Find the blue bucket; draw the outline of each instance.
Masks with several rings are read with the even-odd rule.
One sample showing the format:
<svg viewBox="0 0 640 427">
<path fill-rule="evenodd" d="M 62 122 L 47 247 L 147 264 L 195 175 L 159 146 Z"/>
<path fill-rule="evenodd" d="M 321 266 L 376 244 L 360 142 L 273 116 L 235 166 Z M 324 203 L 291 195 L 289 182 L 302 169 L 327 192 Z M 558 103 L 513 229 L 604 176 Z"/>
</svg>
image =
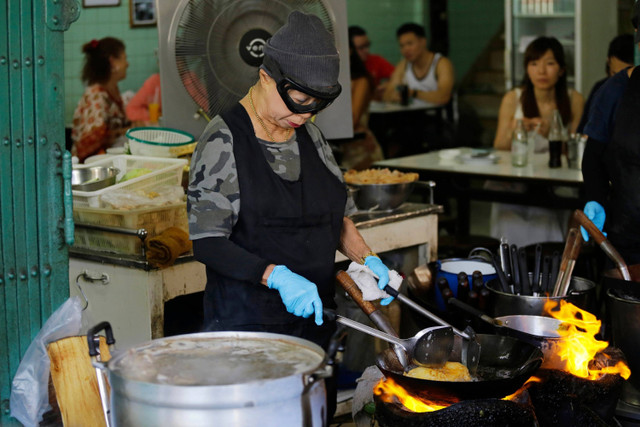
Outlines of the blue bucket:
<svg viewBox="0 0 640 427">
<path fill-rule="evenodd" d="M 483 284 L 497 277 L 495 269 L 491 263 L 487 262 L 484 258 L 477 257 L 470 259 L 449 259 L 436 261 L 436 278 L 434 283 L 438 283 L 439 279 L 442 277 L 446 278 L 454 297 L 457 297 L 457 291 L 458 283 L 457 274 L 464 271 L 469 277 L 470 288 L 472 288 L 472 275 L 474 271 L 478 271 L 482 272 Z M 441 310 L 446 311 L 446 307 L 440 290 L 436 285 L 435 294 L 435 298 L 436 304 Z"/>
</svg>

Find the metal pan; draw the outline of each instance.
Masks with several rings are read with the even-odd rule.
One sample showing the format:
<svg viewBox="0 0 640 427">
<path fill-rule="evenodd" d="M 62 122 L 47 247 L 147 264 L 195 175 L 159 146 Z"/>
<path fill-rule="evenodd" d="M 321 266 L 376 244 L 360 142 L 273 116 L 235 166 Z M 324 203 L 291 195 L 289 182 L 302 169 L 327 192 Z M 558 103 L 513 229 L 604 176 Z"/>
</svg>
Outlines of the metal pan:
<svg viewBox="0 0 640 427">
<path fill-rule="evenodd" d="M 415 181 L 411 182 L 387 184 L 348 184 L 348 186 L 358 190 L 352 194 L 356 205 L 359 210 L 378 211 L 390 211 L 397 208 L 405 202 L 413 192 L 415 186 L 419 186 L 428 187 L 430 194 L 430 204 L 433 204 L 433 190 L 435 186 L 435 181 Z"/>
<path fill-rule="evenodd" d="M 557 348 L 560 337 L 558 329 L 562 323 L 560 320 L 550 317 L 530 315 L 512 315 L 493 318 L 475 308 L 454 298 L 450 298 L 449 303 L 491 325 L 497 334 L 516 338 L 539 348 L 543 353 L 545 367 L 550 367 L 558 364 Z"/>
<path fill-rule="evenodd" d="M 388 349 L 378 355 L 376 359 L 376 364 L 386 377 L 391 378 L 412 394 L 434 401 L 454 403 L 466 399 L 501 398 L 510 395 L 519 389 L 541 365 L 543 357 L 540 349 L 529 343 L 511 337 L 494 335 L 478 334 L 477 338 L 482 348 L 475 381 L 467 382 L 434 381 L 404 376 L 402 367 L 398 361 L 392 349 Z M 456 336 L 451 361 L 460 361 L 462 343 L 462 339 Z"/>
</svg>

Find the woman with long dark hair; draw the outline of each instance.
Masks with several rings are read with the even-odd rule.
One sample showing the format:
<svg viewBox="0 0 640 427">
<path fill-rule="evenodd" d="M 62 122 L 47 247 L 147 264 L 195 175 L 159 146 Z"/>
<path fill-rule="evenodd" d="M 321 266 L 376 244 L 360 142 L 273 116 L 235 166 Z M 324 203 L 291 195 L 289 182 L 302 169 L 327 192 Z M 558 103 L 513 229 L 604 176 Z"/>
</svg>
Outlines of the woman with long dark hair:
<svg viewBox="0 0 640 427">
<path fill-rule="evenodd" d="M 584 100 L 581 94 L 572 89 L 568 89 L 567 80 L 567 69 L 563 47 L 555 37 L 539 37 L 527 46 L 524 56 L 524 65 L 525 73 L 521 87 L 516 88 L 506 93 L 503 97 L 499 112 L 498 127 L 494 141 L 495 149 L 507 150 L 511 147 L 511 135 L 517 119 L 522 119 L 528 132 L 539 126 L 538 132 L 544 138 L 539 138 L 536 147 L 540 152 L 545 148 L 546 138 L 549 131 L 553 110 L 558 109 L 562 117 L 564 125 L 570 132 L 575 132 L 581 117 L 584 104 Z"/>
<path fill-rule="evenodd" d="M 567 86 L 567 70 L 564 51 L 558 40 L 552 37 L 539 37 L 530 43 L 525 50 L 524 59 L 525 74 L 521 86 L 506 93 L 502 100 L 499 113 L 498 126 L 493 146 L 499 150 L 510 150 L 512 134 L 518 119 L 522 119 L 526 129 L 529 133 L 529 142 L 533 141 L 533 151 L 538 152 L 548 151 L 548 136 L 554 109 L 559 111 L 566 129 L 571 133 L 575 132 L 582 114 L 584 103 L 582 95 Z M 499 203 L 493 203 L 490 222 L 491 236 L 498 238 L 506 238 L 510 243 L 523 246 L 539 242 L 563 241 L 569 212 L 561 210 Z M 524 191 L 523 184 L 518 183 L 510 184 L 488 183 L 491 189 L 518 193 Z"/>
<path fill-rule="evenodd" d="M 117 138 L 125 133 L 130 124 L 126 117 L 125 110 L 117 83 L 125 78 L 128 66 L 124 43 L 120 40 L 112 37 L 106 37 L 99 40 L 92 40 L 84 45 L 82 50 L 85 55 L 85 61 L 82 72 L 82 80 L 86 85 L 85 91 L 79 101 L 73 117 L 72 139 L 73 141 L 72 152 L 82 162 L 89 156 L 103 152 L 114 144 Z"/>
</svg>

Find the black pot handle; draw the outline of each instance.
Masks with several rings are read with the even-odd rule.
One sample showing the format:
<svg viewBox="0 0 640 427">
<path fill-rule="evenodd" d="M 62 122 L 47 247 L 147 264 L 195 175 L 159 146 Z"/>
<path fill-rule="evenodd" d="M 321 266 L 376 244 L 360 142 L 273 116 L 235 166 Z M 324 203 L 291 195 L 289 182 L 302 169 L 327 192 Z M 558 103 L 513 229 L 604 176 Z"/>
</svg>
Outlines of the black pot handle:
<svg viewBox="0 0 640 427">
<path fill-rule="evenodd" d="M 490 324 L 497 327 L 496 320 L 490 317 L 483 312 L 470 305 L 463 302 L 455 298 L 449 298 L 448 303 Z"/>
<path fill-rule="evenodd" d="M 98 332 L 104 330 L 106 335 L 106 342 L 109 346 L 115 344 L 115 341 L 110 323 L 105 320 L 89 329 L 87 333 L 87 339 L 89 351 L 89 356 L 94 357 L 99 354 L 99 348 L 96 347 L 96 343 L 100 341 L 95 339 L 97 338 Z"/>
</svg>

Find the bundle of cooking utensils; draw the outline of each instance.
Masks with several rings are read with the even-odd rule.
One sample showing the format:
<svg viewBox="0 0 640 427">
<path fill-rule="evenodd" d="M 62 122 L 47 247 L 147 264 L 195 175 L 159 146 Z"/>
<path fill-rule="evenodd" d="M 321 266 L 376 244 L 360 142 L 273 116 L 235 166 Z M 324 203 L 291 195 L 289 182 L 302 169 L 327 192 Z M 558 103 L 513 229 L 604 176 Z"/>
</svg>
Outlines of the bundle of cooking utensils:
<svg viewBox="0 0 640 427">
<path fill-rule="evenodd" d="M 543 248 L 541 244 L 536 244 L 533 265 L 529 262 L 525 248 L 503 241 L 500 245 L 497 253 L 493 255 L 491 261 L 496 272 L 499 288 L 495 289 L 508 294 L 531 296 L 564 296 L 568 293 L 572 272 L 582 244 L 582 238 L 578 228 L 571 227 L 568 233 L 565 246 L 562 256 L 558 251 L 554 251 L 552 255 L 543 256 Z M 482 284 L 482 277 L 480 272 L 476 271 L 473 275 L 470 288 L 467 273 L 459 273 L 458 278 L 458 298 L 482 309 L 483 303 L 483 293 L 488 292 Z M 451 294 L 445 279 L 441 278 L 438 285 L 444 299 L 448 300 Z"/>
</svg>

